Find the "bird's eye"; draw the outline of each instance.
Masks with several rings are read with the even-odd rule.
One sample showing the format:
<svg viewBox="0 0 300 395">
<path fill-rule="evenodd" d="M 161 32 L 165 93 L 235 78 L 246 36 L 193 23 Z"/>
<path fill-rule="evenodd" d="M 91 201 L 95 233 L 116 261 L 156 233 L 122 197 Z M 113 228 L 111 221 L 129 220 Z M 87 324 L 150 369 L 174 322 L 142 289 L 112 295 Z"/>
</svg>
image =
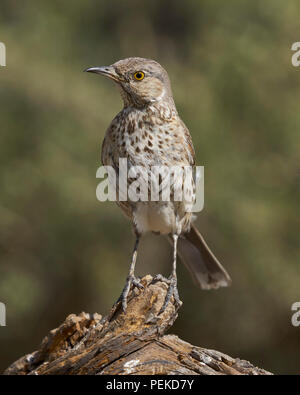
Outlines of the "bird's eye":
<svg viewBox="0 0 300 395">
<path fill-rule="evenodd" d="M 145 76 L 145 74 L 141 71 L 139 71 L 134 74 L 134 78 L 139 81 L 143 80 Z"/>
</svg>

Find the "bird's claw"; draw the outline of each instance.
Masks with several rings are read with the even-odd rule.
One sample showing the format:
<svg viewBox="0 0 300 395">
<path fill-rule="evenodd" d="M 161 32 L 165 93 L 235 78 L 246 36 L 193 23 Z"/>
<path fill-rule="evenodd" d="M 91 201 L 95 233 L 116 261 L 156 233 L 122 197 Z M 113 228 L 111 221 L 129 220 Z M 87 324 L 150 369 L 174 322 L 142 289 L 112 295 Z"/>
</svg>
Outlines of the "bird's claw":
<svg viewBox="0 0 300 395">
<path fill-rule="evenodd" d="M 183 304 L 180 300 L 178 291 L 177 286 L 177 280 L 176 276 L 172 275 L 168 278 L 164 277 L 160 273 L 153 278 L 153 281 L 162 281 L 168 284 L 169 285 L 167 293 L 162 307 L 160 310 L 158 315 L 162 314 L 165 310 L 172 296 L 173 296 L 175 304 L 176 304 L 178 308 Z"/>
<path fill-rule="evenodd" d="M 122 306 L 123 312 L 126 313 L 127 307 L 127 298 L 131 288 L 131 286 L 136 287 L 140 289 L 143 289 L 144 287 L 141 282 L 139 278 L 138 278 L 133 275 L 129 275 L 127 278 L 126 283 L 120 296 L 116 303 L 118 303 L 117 304 L 121 302 Z"/>
</svg>

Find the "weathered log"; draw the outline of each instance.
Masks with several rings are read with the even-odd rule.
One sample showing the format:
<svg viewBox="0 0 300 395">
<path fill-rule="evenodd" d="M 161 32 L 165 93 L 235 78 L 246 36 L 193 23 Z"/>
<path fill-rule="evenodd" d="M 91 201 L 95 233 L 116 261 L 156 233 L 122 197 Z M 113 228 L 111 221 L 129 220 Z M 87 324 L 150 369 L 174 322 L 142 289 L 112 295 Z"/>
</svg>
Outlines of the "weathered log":
<svg viewBox="0 0 300 395">
<path fill-rule="evenodd" d="M 164 335 L 167 329 L 171 327 L 177 317 L 177 309 L 172 299 L 163 314 L 158 315 L 163 303 L 168 286 L 162 281 L 153 281 L 152 276 L 148 275 L 142 279 L 144 290 L 131 290 L 127 311 L 125 315 L 118 305 L 114 306 L 108 316 L 104 317 L 98 314 L 92 314 L 82 313 L 77 316 L 71 313 L 58 328 L 51 331 L 43 340 L 39 350 L 25 356 L 12 364 L 4 373 L 8 375 L 46 375 L 53 374 L 74 375 L 78 374 L 82 375 L 111 374 L 115 375 L 134 374 L 153 374 L 232 375 L 263 375 L 271 373 L 256 367 L 247 361 L 230 357 L 220 352 L 199 347 L 193 346 L 174 335 Z"/>
</svg>

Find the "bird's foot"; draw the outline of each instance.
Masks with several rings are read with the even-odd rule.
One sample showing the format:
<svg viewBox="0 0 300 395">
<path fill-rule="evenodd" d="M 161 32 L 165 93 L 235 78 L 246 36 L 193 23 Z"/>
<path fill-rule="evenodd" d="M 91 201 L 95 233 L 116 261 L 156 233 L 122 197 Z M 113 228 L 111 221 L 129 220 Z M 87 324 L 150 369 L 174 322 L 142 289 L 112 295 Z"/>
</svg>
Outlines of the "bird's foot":
<svg viewBox="0 0 300 395">
<path fill-rule="evenodd" d="M 133 275 L 129 275 L 127 278 L 126 283 L 120 296 L 116 303 L 117 304 L 121 303 L 122 305 L 123 312 L 126 313 L 127 307 L 127 298 L 131 288 L 131 286 L 136 287 L 140 289 L 143 289 L 144 287 L 141 282 L 139 278 L 138 278 Z"/>
<path fill-rule="evenodd" d="M 182 304 L 180 300 L 177 285 L 177 277 L 173 275 L 172 275 L 168 278 L 164 277 L 160 273 L 153 278 L 153 281 L 162 281 L 168 284 L 169 285 L 167 293 L 162 307 L 160 310 L 158 315 L 162 314 L 165 310 L 172 296 L 173 296 L 175 304 L 176 304 L 178 309 Z"/>
</svg>

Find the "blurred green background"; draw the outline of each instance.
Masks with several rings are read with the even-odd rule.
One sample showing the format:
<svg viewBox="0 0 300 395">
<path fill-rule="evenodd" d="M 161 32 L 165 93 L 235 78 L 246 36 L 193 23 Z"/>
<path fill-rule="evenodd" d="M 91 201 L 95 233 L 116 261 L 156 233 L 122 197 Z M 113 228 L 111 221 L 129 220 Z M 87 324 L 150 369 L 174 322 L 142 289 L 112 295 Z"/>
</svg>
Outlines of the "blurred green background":
<svg viewBox="0 0 300 395">
<path fill-rule="evenodd" d="M 291 44 L 300 40 L 299 20 L 300 6 L 298 1 L 219 0 L 79 1 L 34 1 L 0 0 L 0 39 L 7 47 L 7 67 L 0 67 L 0 181 L 0 300 L 7 306 L 7 327 L 0 327 L 0 372 L 21 355 L 36 350 L 45 333 L 61 323 L 68 314 L 84 311 L 106 313 L 119 295 L 126 277 L 134 238 L 128 222 L 114 203 L 101 203 L 96 200 L 95 192 L 98 181 L 95 176 L 100 160 L 101 143 L 107 126 L 122 105 L 118 92 L 111 82 L 99 76 L 82 73 L 84 67 L 106 65 L 125 57 L 138 56 L 156 59 L 169 71 L 178 110 L 191 132 L 197 153 L 197 164 L 205 166 L 205 209 L 198 217 L 197 223 L 211 247 L 232 276 L 233 282 L 231 288 L 208 292 L 197 290 L 183 265 L 178 268 L 180 297 L 185 302 L 172 332 L 193 344 L 218 350 L 245 359 L 276 373 L 300 373 L 300 329 L 291 325 L 291 304 L 300 300 L 299 200 L 300 163 L 299 159 L 300 139 L 299 83 L 300 69 L 291 65 Z M 137 275 L 167 273 L 171 270 L 171 250 L 165 238 L 149 235 L 142 240 L 137 266 Z"/>
</svg>

